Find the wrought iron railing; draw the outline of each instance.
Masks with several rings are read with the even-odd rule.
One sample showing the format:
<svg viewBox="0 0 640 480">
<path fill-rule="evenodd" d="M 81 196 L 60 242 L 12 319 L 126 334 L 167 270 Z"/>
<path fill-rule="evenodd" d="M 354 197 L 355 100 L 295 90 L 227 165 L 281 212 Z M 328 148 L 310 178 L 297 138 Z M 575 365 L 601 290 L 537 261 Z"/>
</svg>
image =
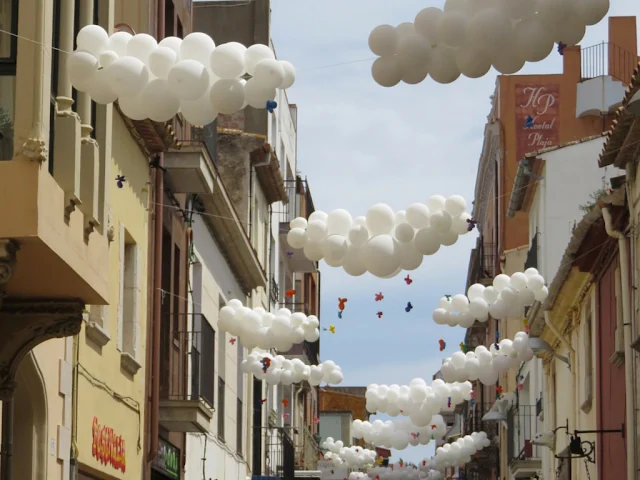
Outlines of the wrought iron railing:
<svg viewBox="0 0 640 480">
<path fill-rule="evenodd" d="M 536 412 L 536 406 L 519 405 L 511 408 L 508 413 L 507 424 L 508 422 L 508 461 L 519 460 L 527 460 L 540 459 L 542 453 L 539 446 L 533 444 L 532 442 L 538 430 L 538 422 Z"/>
<path fill-rule="evenodd" d="M 493 243 L 484 243 L 481 236 L 477 242 L 476 248 L 472 250 L 470 265 L 470 269 L 468 281 L 468 285 L 485 280 L 493 279 L 497 273 L 496 260 L 497 262 L 497 244 Z"/>
<path fill-rule="evenodd" d="M 295 450 L 291 438 L 285 428 L 266 428 L 259 426 L 253 426 L 253 436 L 264 437 L 265 453 L 265 467 L 262 472 L 263 476 L 276 476 L 285 479 L 293 479 L 295 475 Z"/>
<path fill-rule="evenodd" d="M 163 343 L 165 347 L 161 351 L 161 398 L 168 400 L 202 401 L 210 407 L 214 406 L 214 378 L 213 369 L 215 336 L 212 329 L 204 327 L 201 331 L 193 331 L 179 332 L 171 338 L 167 335 L 163 335 Z"/>
<path fill-rule="evenodd" d="M 307 180 L 303 180 L 300 176 L 296 176 L 296 178 L 285 180 L 285 188 L 287 192 L 289 200 L 287 204 L 282 206 L 282 210 L 280 213 L 280 223 L 285 223 L 287 224 L 297 217 L 301 217 L 308 218 L 315 209 L 314 207 Z"/>
<path fill-rule="evenodd" d="M 482 418 L 491 410 L 492 404 L 490 403 L 480 403 L 473 401 L 468 403 L 466 415 L 464 419 L 464 427 L 463 429 L 464 435 L 469 435 L 475 432 L 484 431 L 492 442 L 498 434 L 498 422 L 492 421 L 483 421 Z"/>
<path fill-rule="evenodd" d="M 278 304 L 279 296 L 279 287 L 277 282 L 274 276 L 272 276 L 270 282 L 270 300 L 272 304 Z"/>
<path fill-rule="evenodd" d="M 581 49 L 581 80 L 586 80 L 603 76 L 608 75 L 626 84 L 630 81 L 633 73 L 638 64 L 638 59 L 637 55 L 613 43 L 605 42 Z"/>
<path fill-rule="evenodd" d="M 301 434 L 299 435 L 300 441 L 296 448 L 296 470 L 316 470 L 317 466 L 318 456 L 320 452 L 320 448 L 313 435 L 307 426 L 303 426 Z"/>
</svg>

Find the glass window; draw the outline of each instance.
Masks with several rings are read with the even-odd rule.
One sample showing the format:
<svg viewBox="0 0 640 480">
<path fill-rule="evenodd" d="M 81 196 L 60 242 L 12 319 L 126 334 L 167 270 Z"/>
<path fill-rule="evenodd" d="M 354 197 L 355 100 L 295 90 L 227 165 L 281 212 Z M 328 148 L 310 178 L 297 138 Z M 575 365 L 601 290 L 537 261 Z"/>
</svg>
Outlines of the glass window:
<svg viewBox="0 0 640 480">
<path fill-rule="evenodd" d="M 17 40 L 18 0 L 0 0 L 0 29 L 6 32 L 10 32 L 14 35 L 0 34 L 0 160 L 11 160 L 13 156 L 13 133 L 15 102 L 15 84 Z"/>
</svg>

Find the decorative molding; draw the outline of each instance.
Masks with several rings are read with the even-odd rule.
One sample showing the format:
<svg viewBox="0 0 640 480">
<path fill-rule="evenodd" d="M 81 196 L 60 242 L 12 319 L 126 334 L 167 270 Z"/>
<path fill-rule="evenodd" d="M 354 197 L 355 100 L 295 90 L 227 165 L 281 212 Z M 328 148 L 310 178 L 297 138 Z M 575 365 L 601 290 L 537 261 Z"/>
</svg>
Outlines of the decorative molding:
<svg viewBox="0 0 640 480">
<path fill-rule="evenodd" d="M 126 352 L 121 352 L 121 367 L 126 371 L 132 375 L 134 375 L 139 371 L 142 366 L 132 355 Z"/>
<path fill-rule="evenodd" d="M 37 138 L 29 138 L 16 150 L 16 156 L 21 155 L 40 163 L 47 161 L 48 157 L 48 150 L 47 143 L 43 139 Z"/>
<path fill-rule="evenodd" d="M 16 255 L 19 248 L 18 244 L 12 240 L 8 239 L 0 239 L 0 285 L 8 283 L 14 272 L 16 263 Z"/>
<path fill-rule="evenodd" d="M 82 327 L 84 303 L 80 300 L 68 300 L 62 301 L 42 299 L 20 298 L 6 297 L 0 309 L 0 321 L 4 326 L 3 335 L 0 339 L 0 401 L 12 398 L 16 385 L 15 376 L 19 365 L 24 356 L 36 346 L 47 340 L 72 336 L 79 333 Z"/>
<path fill-rule="evenodd" d="M 100 324 L 95 321 L 88 321 L 86 327 L 85 332 L 86 336 L 98 346 L 103 347 L 112 339 L 108 333 Z"/>
</svg>

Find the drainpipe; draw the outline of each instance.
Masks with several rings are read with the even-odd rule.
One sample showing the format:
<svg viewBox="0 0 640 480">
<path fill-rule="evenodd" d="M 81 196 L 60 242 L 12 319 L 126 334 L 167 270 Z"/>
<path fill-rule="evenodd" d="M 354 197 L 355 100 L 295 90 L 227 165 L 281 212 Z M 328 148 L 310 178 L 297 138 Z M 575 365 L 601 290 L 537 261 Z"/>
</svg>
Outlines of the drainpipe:
<svg viewBox="0 0 640 480">
<path fill-rule="evenodd" d="M 162 265 L 164 202 L 164 175 L 163 164 L 164 156 L 161 151 L 158 155 L 157 169 L 155 167 L 155 179 L 154 232 L 153 303 L 152 341 L 151 390 L 150 435 L 150 450 L 146 461 L 151 462 L 157 457 L 159 440 L 160 373 L 161 325 L 162 289 Z M 165 0 L 157 0 L 157 21 L 156 26 L 157 40 L 165 37 Z"/>
<path fill-rule="evenodd" d="M 636 441 L 634 417 L 635 413 L 633 408 L 634 402 L 634 394 L 632 386 L 634 382 L 633 373 L 633 354 L 631 344 L 631 333 L 630 308 L 629 304 L 630 298 L 629 271 L 627 243 L 626 237 L 622 232 L 613 229 L 612 216 L 608 208 L 604 207 L 602 211 L 606 232 L 609 236 L 618 240 L 618 244 L 620 259 L 620 267 L 622 302 L 622 311 L 624 330 L 625 379 L 626 383 L 625 391 L 626 403 L 625 413 L 626 417 L 626 432 L 625 436 L 627 452 L 627 480 L 634 480 L 636 476 L 635 460 L 636 456 Z"/>
</svg>

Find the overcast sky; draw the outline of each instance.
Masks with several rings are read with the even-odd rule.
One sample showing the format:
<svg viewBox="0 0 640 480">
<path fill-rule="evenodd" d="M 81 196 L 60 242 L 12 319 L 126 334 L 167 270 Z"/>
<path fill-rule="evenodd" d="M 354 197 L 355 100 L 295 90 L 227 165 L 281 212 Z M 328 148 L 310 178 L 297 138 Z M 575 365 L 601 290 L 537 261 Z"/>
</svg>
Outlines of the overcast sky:
<svg viewBox="0 0 640 480">
<path fill-rule="evenodd" d="M 376 25 L 412 22 L 419 10 L 428 6 L 442 7 L 444 0 L 326 0 L 320 1 L 272 0 L 272 36 L 278 57 L 292 62 L 298 70 L 297 82 L 288 92 L 289 101 L 298 105 L 298 166 L 302 176 L 307 176 L 316 208 L 328 212 L 336 208 L 345 208 L 355 216 L 364 214 L 371 205 L 383 201 L 397 211 L 436 194 L 461 194 L 471 203 L 485 124 L 495 83 L 495 70 L 479 80 L 462 78 L 449 85 L 441 85 L 429 80 L 414 86 L 401 84 L 389 89 L 378 86 L 370 76 L 371 60 L 338 66 L 329 65 L 372 58 L 367 43 L 369 33 Z M 465 236 L 455 245 L 426 258 L 419 270 L 412 272 L 413 284 L 406 286 L 403 274 L 393 279 L 381 280 L 369 275 L 355 278 L 322 263 L 322 325 L 336 324 L 336 335 L 324 331 L 321 339 L 321 358 L 335 360 L 343 368 L 345 379 L 343 385 L 406 384 L 416 376 L 430 380 L 444 357 L 456 351 L 464 335 L 464 329 L 434 325 L 430 315 L 442 295 L 464 292 L 470 250 L 475 243 L 475 233 Z M 554 51 L 548 59 L 540 63 L 526 66 L 520 73 L 561 73 L 562 57 Z M 640 15 L 640 2 L 636 0 L 612 0 L 611 15 Z M 607 22 L 603 21 L 595 27 L 589 27 L 582 45 L 589 46 L 607 40 Z M 411 447 L 393 457 L 416 462 L 434 453 L 431 447 Z M 348 297 L 343 319 L 337 319 L 337 297 Z M 385 297 L 381 304 L 374 302 L 374 294 L 381 291 Z M 445 339 L 447 346 L 444 352 L 439 352 L 438 339 Z M 409 300 L 415 307 L 409 314 L 403 310 Z M 382 320 L 376 317 L 377 310 L 385 312 Z"/>
</svg>

